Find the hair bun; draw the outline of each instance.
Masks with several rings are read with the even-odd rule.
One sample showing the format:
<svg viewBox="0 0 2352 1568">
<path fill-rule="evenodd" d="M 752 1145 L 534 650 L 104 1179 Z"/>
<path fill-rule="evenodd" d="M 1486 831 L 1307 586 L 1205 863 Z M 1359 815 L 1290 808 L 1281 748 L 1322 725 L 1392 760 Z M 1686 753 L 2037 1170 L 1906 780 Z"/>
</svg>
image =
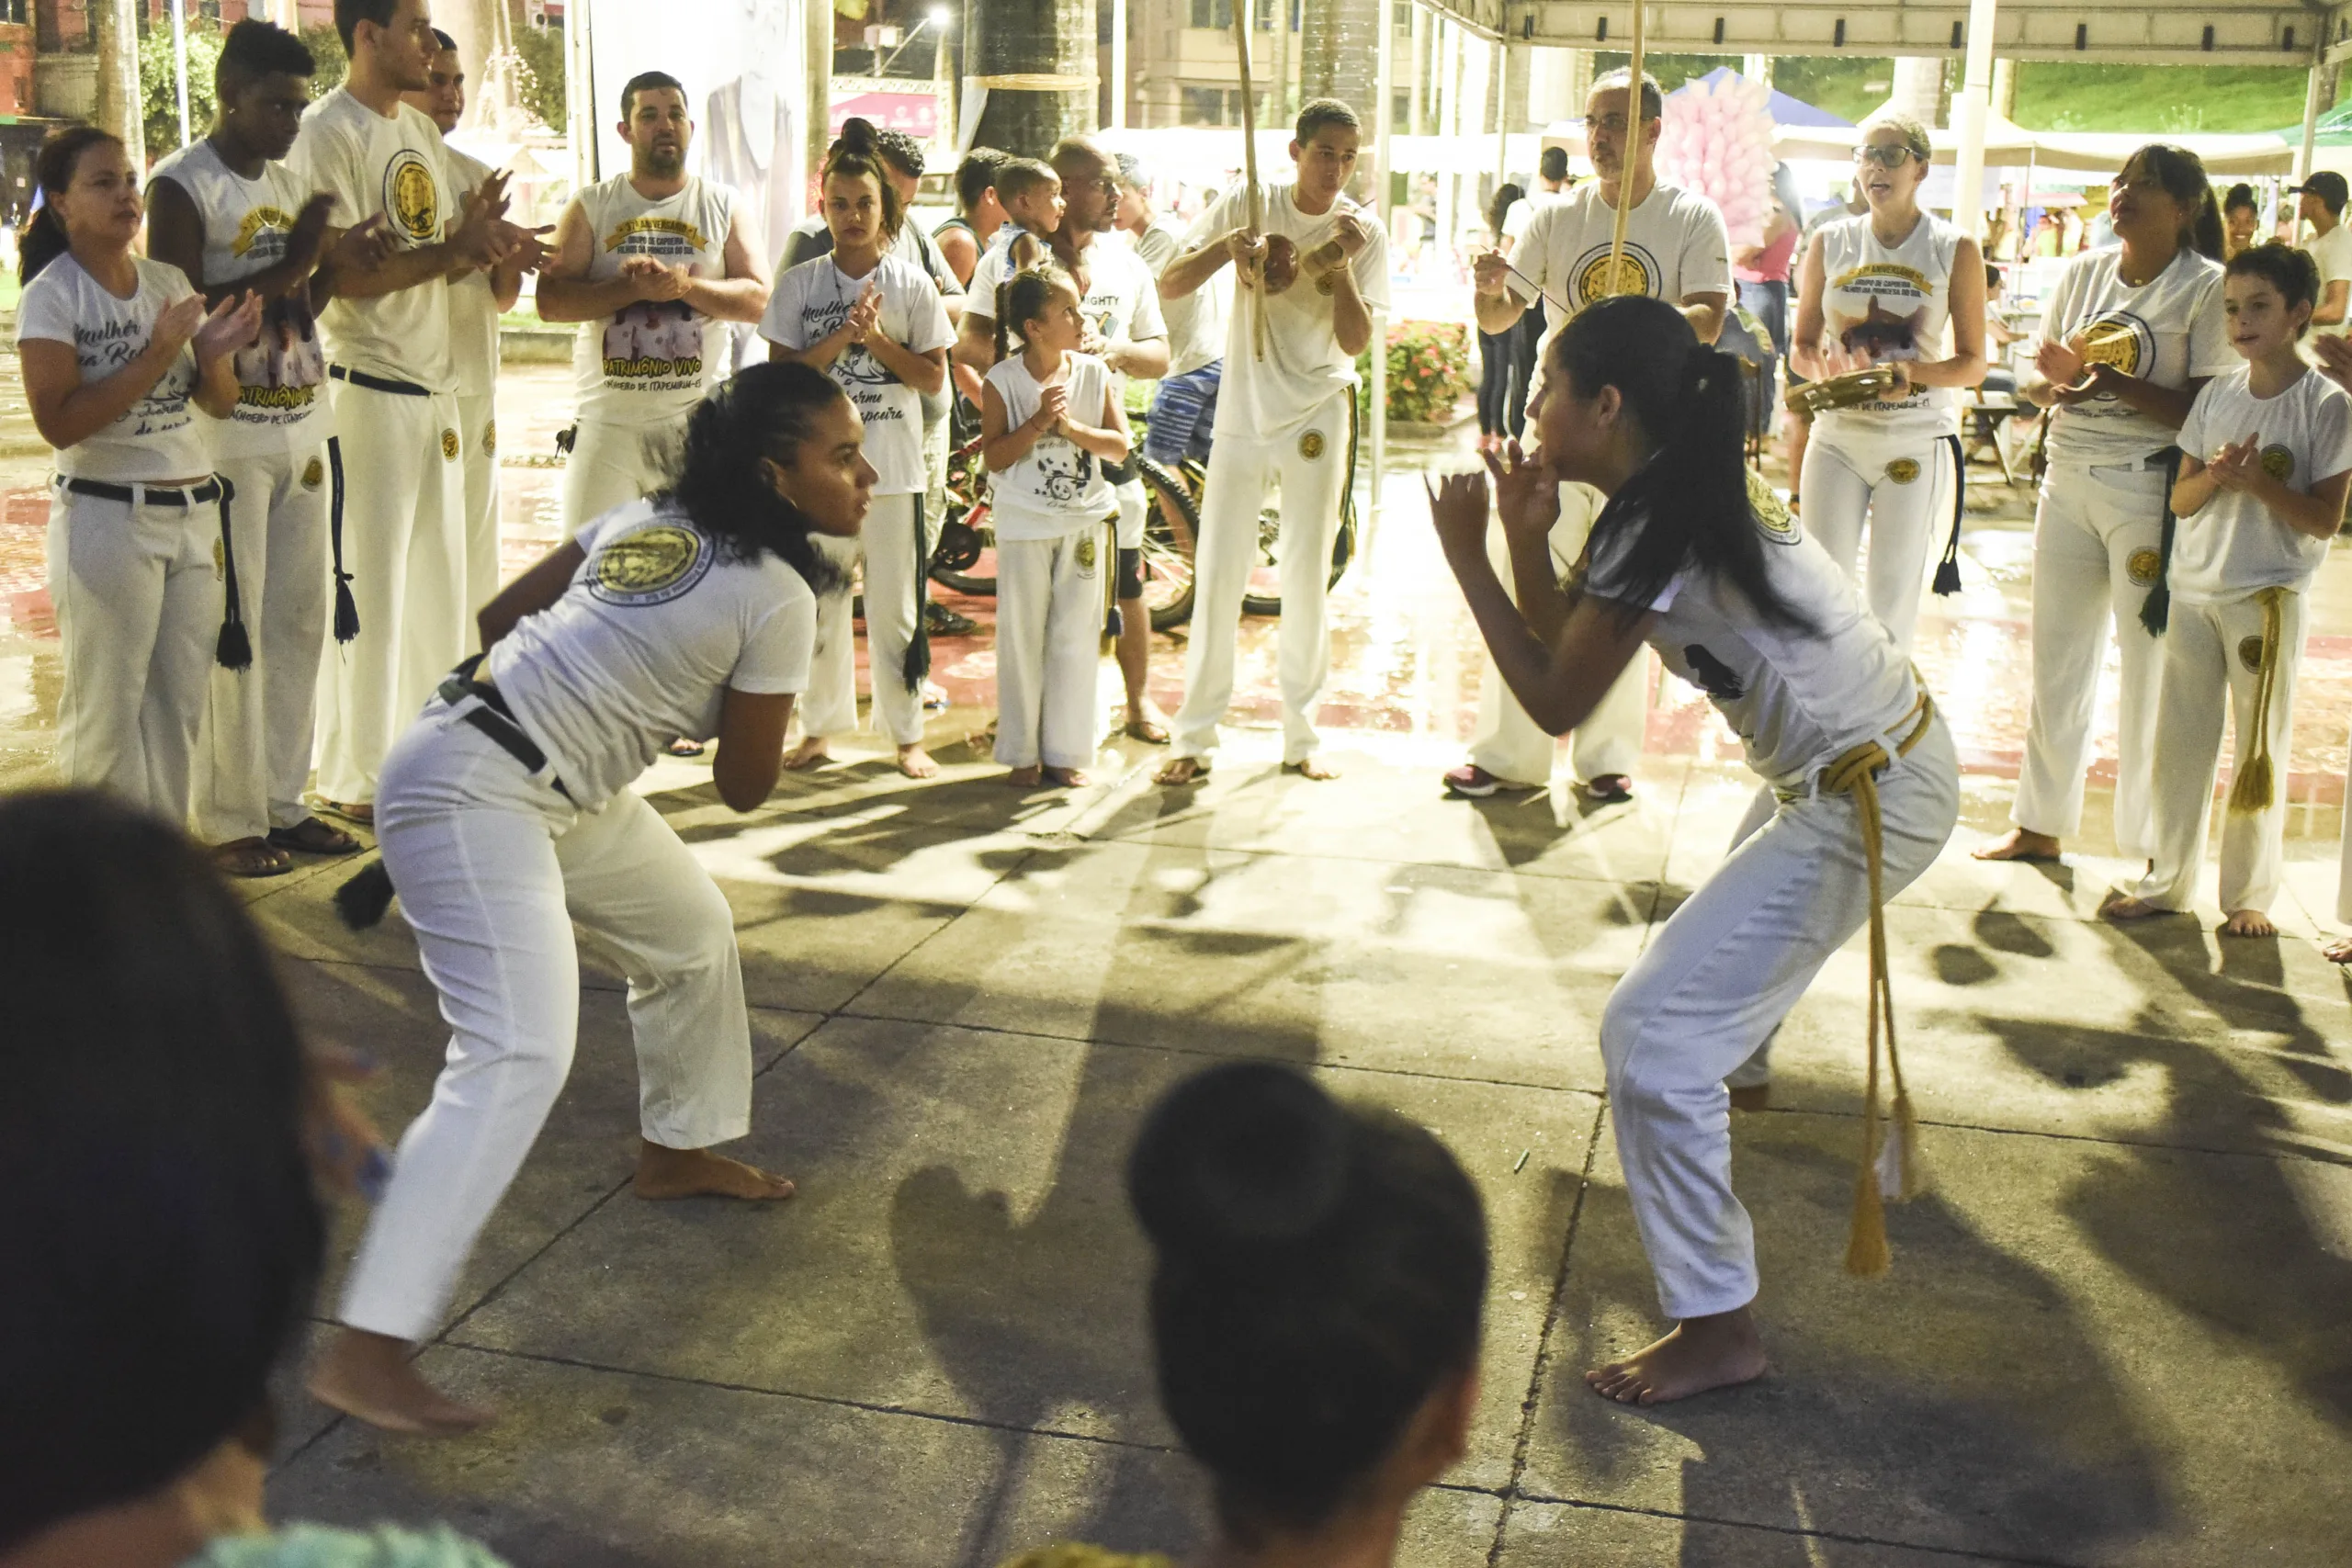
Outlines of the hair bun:
<svg viewBox="0 0 2352 1568">
<path fill-rule="evenodd" d="M 1335 1216 L 1345 1198 L 1352 1143 L 1348 1119 L 1324 1091 L 1300 1072 L 1269 1064 L 1238 1063 L 1209 1069 L 1177 1088 L 1156 1109 L 1138 1137 L 1127 1171 L 1130 1198 L 1142 1224 L 1157 1247 L 1201 1268 L 1231 1264 L 1258 1268 L 1310 1240 Z"/>
<path fill-rule="evenodd" d="M 869 120 L 860 117 L 852 117 L 844 121 L 840 134 L 832 145 L 836 152 L 853 152 L 871 154 L 877 151 L 879 139 L 877 130 Z"/>
</svg>

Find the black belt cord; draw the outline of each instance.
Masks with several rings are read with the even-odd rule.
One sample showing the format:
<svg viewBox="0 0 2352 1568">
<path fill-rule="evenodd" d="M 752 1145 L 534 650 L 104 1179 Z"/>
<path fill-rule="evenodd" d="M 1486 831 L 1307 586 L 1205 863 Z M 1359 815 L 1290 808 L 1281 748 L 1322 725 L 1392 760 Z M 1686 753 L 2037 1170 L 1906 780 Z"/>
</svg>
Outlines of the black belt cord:
<svg viewBox="0 0 2352 1568">
<path fill-rule="evenodd" d="M 1949 595 L 1960 591 L 1962 584 L 1958 565 L 1958 555 L 1963 520 L 1966 480 L 1964 453 L 1960 436 L 1955 434 L 1939 438 L 1940 443 L 1949 446 L 1954 462 L 1955 489 L 1951 528 L 1946 546 L 1934 575 L 1933 589 L 1938 595 Z"/>
<path fill-rule="evenodd" d="M 2163 449 L 2154 456 L 2164 462 L 2165 474 L 2157 573 L 2140 611 L 2140 620 L 2151 636 L 2164 636 L 2168 626 L 2169 604 L 2168 570 L 2177 531 L 2177 520 L 2170 499 L 2185 454 L 2176 445 Z"/>
<path fill-rule="evenodd" d="M 64 478 L 62 484 L 68 491 L 134 506 L 147 502 L 190 507 L 209 502 L 217 503 L 224 579 L 224 621 L 216 640 L 215 660 L 223 667 L 241 671 L 252 664 L 251 640 L 243 621 L 232 541 L 232 505 L 234 486 L 218 474 L 211 479 L 186 489 L 119 484 L 73 477 Z"/>
<path fill-rule="evenodd" d="M 925 618 L 928 597 L 929 552 L 927 547 L 925 522 L 928 491 L 913 496 L 914 570 L 914 628 L 903 660 L 902 673 L 907 691 L 918 694 L 933 665 Z"/>
<path fill-rule="evenodd" d="M 343 536 L 345 498 L 345 479 L 339 436 L 329 437 L 326 447 L 331 478 L 331 539 L 334 596 L 333 632 L 336 642 L 348 644 L 359 634 L 360 623 L 351 588 L 352 575 L 345 570 Z"/>
</svg>

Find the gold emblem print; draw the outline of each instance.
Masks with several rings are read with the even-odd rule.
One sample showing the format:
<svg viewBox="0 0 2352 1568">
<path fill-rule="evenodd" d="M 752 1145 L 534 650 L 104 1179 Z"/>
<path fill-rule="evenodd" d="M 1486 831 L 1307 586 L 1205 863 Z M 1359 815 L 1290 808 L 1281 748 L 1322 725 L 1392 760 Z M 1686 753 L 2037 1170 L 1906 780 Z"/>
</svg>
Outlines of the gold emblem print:
<svg viewBox="0 0 2352 1568">
<path fill-rule="evenodd" d="M 1311 461 L 1320 459 L 1326 449 L 1326 438 L 1322 432 L 1310 430 L 1300 436 L 1298 450 L 1303 458 Z"/>
<path fill-rule="evenodd" d="M 2162 564 L 2162 558 L 2156 549 L 2144 547 L 2132 552 L 2127 561 L 2127 575 L 2133 585 L 2151 586 L 2159 579 Z"/>
<path fill-rule="evenodd" d="M 2091 322 L 2081 333 L 2081 356 L 2086 365 L 2107 364 L 2126 376 L 2135 376 L 2141 373 L 2141 337 L 2137 323 L 2129 319 L 2109 318 Z"/>
<path fill-rule="evenodd" d="M 292 216 L 272 206 L 261 205 L 249 209 L 241 221 L 238 231 L 231 243 L 232 254 L 241 259 L 246 257 L 254 249 L 258 239 L 266 232 L 288 233 L 293 229 L 295 220 Z"/>
<path fill-rule="evenodd" d="M 2237 650 L 2239 658 L 2249 672 L 2259 673 L 2263 667 L 2263 638 L 2258 636 L 2247 636 L 2240 641 Z"/>
<path fill-rule="evenodd" d="M 402 148 L 387 166 L 384 180 L 384 207 L 395 231 L 413 243 L 427 243 L 437 238 L 439 224 L 437 190 L 431 170 L 423 155 L 413 149 Z"/>
<path fill-rule="evenodd" d="M 319 457 L 313 457 L 305 467 L 301 478 L 301 482 L 305 489 L 317 490 L 324 479 L 324 465 Z"/>
<path fill-rule="evenodd" d="M 2262 470 L 2270 478 L 2282 483 L 2290 479 L 2294 470 L 2294 459 L 2290 449 L 2282 444 L 2272 444 L 2262 450 L 2259 460 Z"/>
<path fill-rule="evenodd" d="M 629 606 L 650 606 L 669 602 L 691 589 L 709 569 L 711 554 L 702 535 L 691 527 L 667 523 L 634 532 L 612 542 L 598 552 L 592 565 L 587 586 L 592 595 L 604 603 Z"/>
<path fill-rule="evenodd" d="M 1906 485 L 1916 482 L 1921 473 L 1921 466 L 1917 459 L 1902 458 L 1891 462 L 1886 466 L 1885 474 L 1894 483 Z"/>
<path fill-rule="evenodd" d="M 1793 545 L 1799 536 L 1799 529 L 1794 516 L 1757 470 L 1750 468 L 1745 470 L 1750 505 L 1760 527 L 1776 542 Z"/>
<path fill-rule="evenodd" d="M 481 442 L 481 450 L 484 456 L 495 456 L 497 438 L 496 425 L 494 420 L 485 425 Z"/>
<path fill-rule="evenodd" d="M 1074 559 L 1081 571 L 1091 572 L 1095 566 L 1097 556 L 1095 540 L 1090 534 L 1080 537 L 1076 542 L 1074 549 Z"/>
<path fill-rule="evenodd" d="M 458 433 L 453 428 L 445 428 L 441 437 L 441 450 L 446 460 L 456 460 L 460 453 L 460 443 Z"/>
<path fill-rule="evenodd" d="M 1576 295 L 1579 307 L 1619 294 L 1646 295 L 1649 291 L 1647 270 L 1634 255 L 1628 254 L 1620 258 L 1614 275 L 1614 287 L 1611 285 L 1611 271 L 1606 251 L 1585 266 L 1577 280 Z"/>
</svg>

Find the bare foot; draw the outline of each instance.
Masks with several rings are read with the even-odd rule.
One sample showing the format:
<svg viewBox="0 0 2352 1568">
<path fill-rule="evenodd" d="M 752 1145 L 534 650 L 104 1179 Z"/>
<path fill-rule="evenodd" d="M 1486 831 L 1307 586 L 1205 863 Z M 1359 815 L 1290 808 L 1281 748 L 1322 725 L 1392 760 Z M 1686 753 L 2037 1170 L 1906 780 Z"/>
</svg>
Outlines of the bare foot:
<svg viewBox="0 0 2352 1568">
<path fill-rule="evenodd" d="M 1154 774 L 1154 783 L 1164 785 L 1186 785 L 1206 779 L 1211 769 L 1204 759 L 1190 757 L 1174 757 Z"/>
<path fill-rule="evenodd" d="M 1044 770 L 1040 764 L 1032 764 L 1012 769 L 1007 775 L 1005 781 L 1008 785 L 1018 788 L 1036 788 L 1043 783 Z"/>
<path fill-rule="evenodd" d="M 786 758 L 783 766 L 789 771 L 808 771 L 820 766 L 831 760 L 828 739 L 812 737 L 807 739 Z"/>
<path fill-rule="evenodd" d="M 1596 1393 L 1617 1403 L 1646 1405 L 1666 1403 L 1754 1380 L 1766 1371 L 1767 1359 L 1748 1307 L 1729 1313 L 1685 1320 L 1661 1338 L 1626 1359 L 1587 1371 L 1586 1382 Z"/>
<path fill-rule="evenodd" d="M 2265 911 L 2248 908 L 2233 912 L 2220 929 L 2223 935 L 2245 937 L 2269 937 L 2277 935 L 2277 929 Z"/>
<path fill-rule="evenodd" d="M 1091 782 L 1087 775 L 1079 769 L 1048 766 L 1042 769 L 1045 779 L 1060 787 L 1073 789 L 1087 787 Z"/>
<path fill-rule="evenodd" d="M 1283 762 L 1283 772 L 1314 781 L 1329 781 L 1338 779 L 1340 775 L 1338 770 L 1314 755 L 1295 762 Z"/>
<path fill-rule="evenodd" d="M 1728 1091 L 1731 1110 L 1746 1111 L 1758 1111 L 1769 1109 L 1770 1104 L 1770 1084 L 1767 1082 L 1762 1084 L 1729 1087 Z"/>
<path fill-rule="evenodd" d="M 920 743 L 899 747 L 897 764 L 899 772 L 909 779 L 922 780 L 935 777 L 939 772 L 939 766 Z"/>
<path fill-rule="evenodd" d="M 2324 944 L 2322 949 L 2323 954 L 2328 961 L 2340 964 L 2352 963 L 2352 938 L 2343 938 Z"/>
<path fill-rule="evenodd" d="M 1973 857 L 1981 861 L 2055 862 L 2061 857 L 2061 842 L 2053 837 L 2019 827 L 1999 839 L 1984 843 L 1972 852 Z"/>
<path fill-rule="evenodd" d="M 639 1198 L 657 1201 L 702 1196 L 729 1197 L 752 1201 L 771 1201 L 791 1198 L 795 1190 L 793 1182 L 706 1149 L 673 1149 L 641 1140 L 639 1162 L 631 1188 Z"/>
<path fill-rule="evenodd" d="M 495 1420 L 494 1411 L 460 1403 L 436 1391 L 416 1372 L 412 1359 L 414 1347 L 393 1337 L 345 1326 L 340 1330 L 311 1373 L 307 1389 L 321 1403 L 381 1429 L 399 1433 L 447 1436 L 472 1430 Z"/>
<path fill-rule="evenodd" d="M 2098 911 L 2101 916 L 2111 920 L 2127 921 L 2173 912 L 2148 899 L 2111 891 L 2101 904 Z"/>
</svg>

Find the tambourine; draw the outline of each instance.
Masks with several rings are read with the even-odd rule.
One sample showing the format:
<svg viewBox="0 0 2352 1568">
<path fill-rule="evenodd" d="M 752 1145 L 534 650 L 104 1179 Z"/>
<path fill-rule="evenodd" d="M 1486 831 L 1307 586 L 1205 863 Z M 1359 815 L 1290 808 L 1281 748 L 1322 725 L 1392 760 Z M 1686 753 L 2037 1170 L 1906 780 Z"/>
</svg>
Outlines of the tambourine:
<svg viewBox="0 0 2352 1568">
<path fill-rule="evenodd" d="M 1860 370 L 1791 387 L 1782 399 L 1787 411 L 1809 419 L 1824 412 L 1883 400 L 1905 384 L 1904 374 L 1893 365 L 1878 365 Z"/>
</svg>

